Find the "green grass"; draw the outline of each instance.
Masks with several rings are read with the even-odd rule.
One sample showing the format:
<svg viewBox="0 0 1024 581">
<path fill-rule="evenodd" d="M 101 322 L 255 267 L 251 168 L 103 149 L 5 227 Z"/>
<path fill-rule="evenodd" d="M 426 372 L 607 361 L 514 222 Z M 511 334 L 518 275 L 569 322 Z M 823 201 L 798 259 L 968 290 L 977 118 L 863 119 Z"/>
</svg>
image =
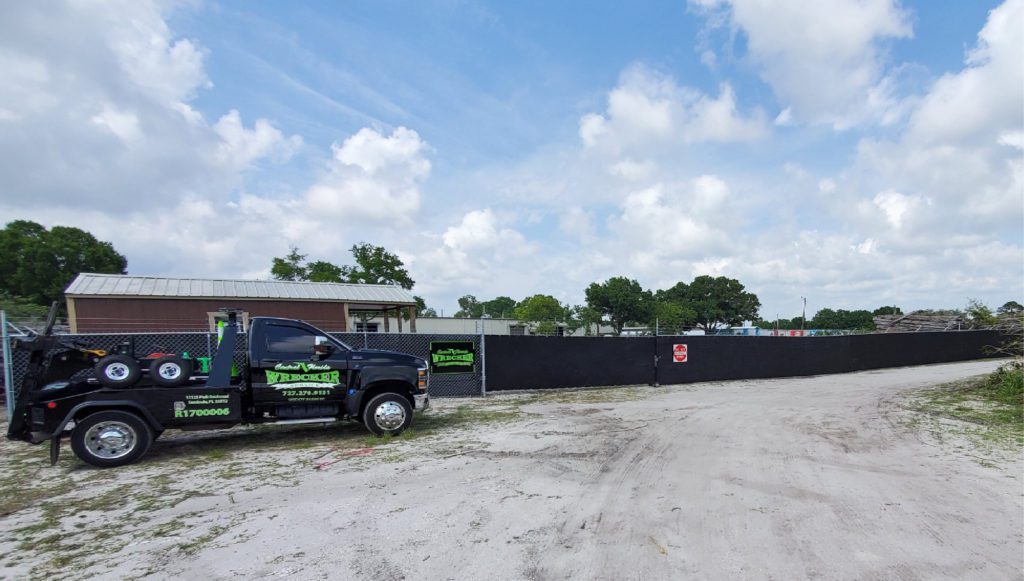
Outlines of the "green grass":
<svg viewBox="0 0 1024 581">
<path fill-rule="evenodd" d="M 1018 447 L 1024 444 L 1024 366 L 1019 362 L 1013 362 L 988 375 L 942 385 L 915 393 L 913 408 L 930 416 L 960 422 L 965 426 L 964 432 L 992 443 Z"/>
</svg>

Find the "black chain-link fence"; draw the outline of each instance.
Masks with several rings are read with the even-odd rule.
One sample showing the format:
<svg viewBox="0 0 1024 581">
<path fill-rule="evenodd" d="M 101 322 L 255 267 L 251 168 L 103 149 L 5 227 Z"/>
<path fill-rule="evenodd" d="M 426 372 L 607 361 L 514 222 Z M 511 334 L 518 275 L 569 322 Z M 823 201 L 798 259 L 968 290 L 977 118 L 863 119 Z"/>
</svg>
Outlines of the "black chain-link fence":
<svg viewBox="0 0 1024 581">
<path fill-rule="evenodd" d="M 483 356 L 480 350 L 480 335 L 424 334 L 373 333 L 330 333 L 337 339 L 354 348 L 387 350 L 410 354 L 430 361 L 429 344 L 434 341 L 472 341 L 476 355 L 473 373 L 435 374 L 430 376 L 429 392 L 432 397 L 481 395 L 481 360 Z"/>
<path fill-rule="evenodd" d="M 330 333 L 336 338 L 354 348 L 378 349 L 406 353 L 429 360 L 429 346 L 432 341 L 472 341 L 478 354 L 473 373 L 445 374 L 436 374 L 431 377 L 429 394 L 437 397 L 479 395 L 481 391 L 481 378 L 479 336 L 465 335 L 350 333 Z M 126 342 L 131 345 L 136 356 L 141 357 L 153 352 L 186 353 L 198 362 L 197 369 L 202 369 L 203 360 L 210 361 L 216 352 L 218 341 L 215 333 L 153 333 L 149 334 L 88 334 L 68 335 L 62 336 L 79 341 L 90 348 L 112 351 Z M 29 353 L 12 347 L 12 359 L 11 363 L 13 392 L 16 397 L 28 364 Z M 233 363 L 240 369 L 247 365 L 247 334 L 239 334 Z M 88 376 L 93 371 L 87 370 L 76 375 L 72 380 L 78 380 Z"/>
</svg>

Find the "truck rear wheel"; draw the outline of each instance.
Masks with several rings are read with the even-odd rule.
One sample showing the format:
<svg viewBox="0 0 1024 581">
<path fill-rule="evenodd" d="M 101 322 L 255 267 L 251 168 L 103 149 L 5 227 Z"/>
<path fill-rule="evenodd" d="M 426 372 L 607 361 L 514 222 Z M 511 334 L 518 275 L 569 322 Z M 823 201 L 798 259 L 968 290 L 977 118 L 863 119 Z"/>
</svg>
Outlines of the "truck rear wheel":
<svg viewBox="0 0 1024 581">
<path fill-rule="evenodd" d="M 376 435 L 398 435 L 410 426 L 412 419 L 412 408 L 407 398 L 399 393 L 388 392 L 373 397 L 365 407 L 362 416 L 362 422 L 370 432 Z"/>
<path fill-rule="evenodd" d="M 91 414 L 77 423 L 71 435 L 71 445 L 74 452 L 83 462 L 102 468 L 122 466 L 138 460 L 148 449 L 153 439 L 151 427 L 135 413 L 117 410 L 111 410 Z"/>
<path fill-rule="evenodd" d="M 115 388 L 125 388 L 134 385 L 141 376 L 141 368 L 135 359 L 126 355 L 118 354 L 114 354 L 101 358 L 94 368 L 94 374 L 103 386 Z"/>
<path fill-rule="evenodd" d="M 178 355 L 167 355 L 157 358 L 152 361 L 149 368 L 149 376 L 151 381 L 156 384 L 165 387 L 176 387 L 187 383 L 191 376 L 192 372 L 192 366 L 191 362 Z"/>
</svg>

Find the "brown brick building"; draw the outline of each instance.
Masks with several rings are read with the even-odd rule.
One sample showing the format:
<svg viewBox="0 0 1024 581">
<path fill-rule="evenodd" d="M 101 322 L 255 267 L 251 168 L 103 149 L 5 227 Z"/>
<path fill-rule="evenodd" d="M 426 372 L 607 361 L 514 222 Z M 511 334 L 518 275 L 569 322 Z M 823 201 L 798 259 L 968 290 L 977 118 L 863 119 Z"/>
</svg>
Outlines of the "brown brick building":
<svg viewBox="0 0 1024 581">
<path fill-rule="evenodd" d="M 391 314 L 400 330 L 404 320 L 399 314 L 408 314 L 408 324 L 415 333 L 415 298 L 398 286 L 380 285 L 249 280 L 174 278 L 81 273 L 65 291 L 71 333 L 182 331 L 211 331 L 222 314 L 217 311 L 225 306 L 242 309 L 243 325 L 251 316 L 275 316 L 300 319 L 327 331 L 348 331 L 356 329 L 353 312 L 382 314 L 386 326 Z"/>
</svg>

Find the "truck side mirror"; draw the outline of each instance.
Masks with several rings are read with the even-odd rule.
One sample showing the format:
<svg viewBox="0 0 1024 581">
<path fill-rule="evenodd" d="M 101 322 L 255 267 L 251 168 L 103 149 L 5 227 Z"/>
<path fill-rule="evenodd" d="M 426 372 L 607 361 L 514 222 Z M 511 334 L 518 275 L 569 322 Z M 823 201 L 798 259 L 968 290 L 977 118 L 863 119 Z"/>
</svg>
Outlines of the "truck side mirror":
<svg viewBox="0 0 1024 581">
<path fill-rule="evenodd" d="M 334 345 L 328 341 L 325 337 L 317 336 L 315 342 L 313 349 L 315 355 L 322 359 L 334 353 L 335 349 Z"/>
</svg>

